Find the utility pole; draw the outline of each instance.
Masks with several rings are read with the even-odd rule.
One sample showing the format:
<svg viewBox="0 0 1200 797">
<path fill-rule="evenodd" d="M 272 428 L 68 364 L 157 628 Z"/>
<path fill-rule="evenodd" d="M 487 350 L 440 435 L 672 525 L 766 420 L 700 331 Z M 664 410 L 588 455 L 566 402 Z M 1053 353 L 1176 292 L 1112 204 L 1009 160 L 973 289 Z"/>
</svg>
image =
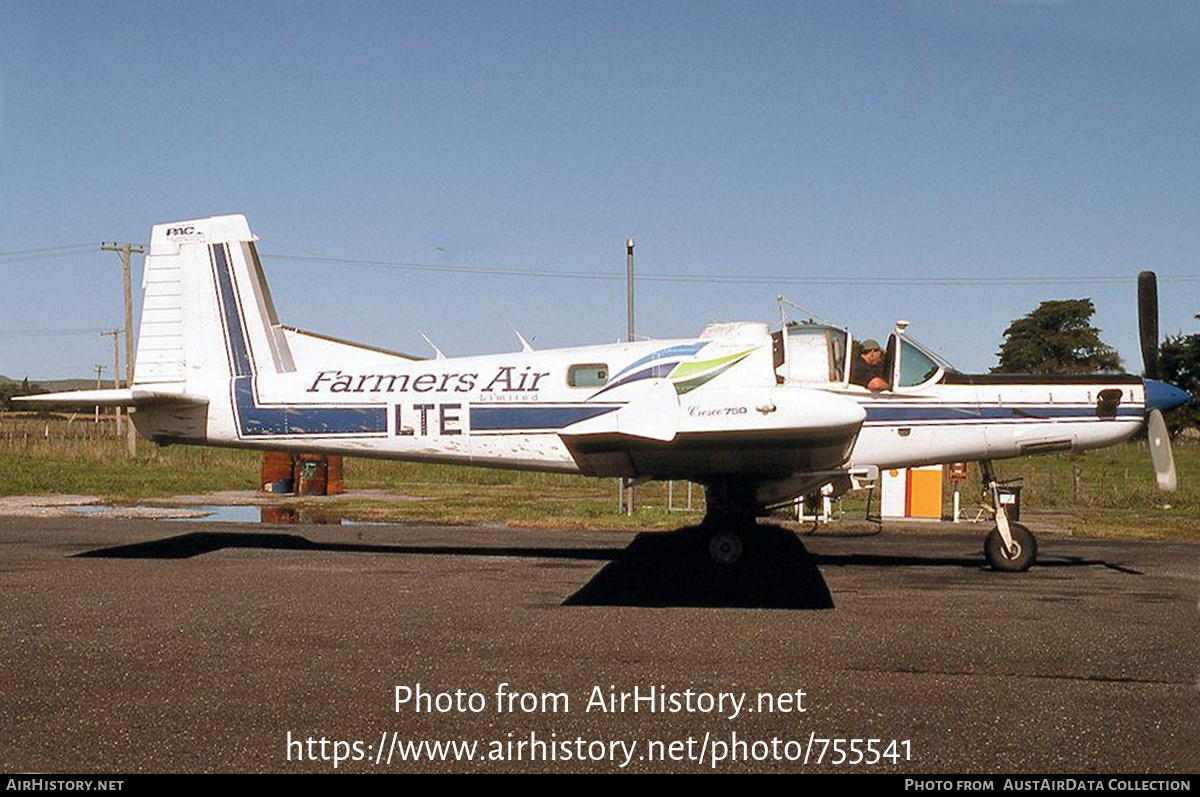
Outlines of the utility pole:
<svg viewBox="0 0 1200 797">
<path fill-rule="evenodd" d="M 120 328 L 100 332 L 100 336 L 111 335 L 113 339 L 114 362 L 113 369 L 113 385 L 116 390 L 120 388 L 120 380 L 119 345 L 118 338 L 123 332 Z M 120 437 L 122 430 L 122 409 L 119 405 L 115 407 L 116 425 L 116 436 Z"/>
<path fill-rule="evenodd" d="M 634 310 L 634 253 L 635 241 L 631 235 L 627 240 L 627 339 L 631 344 L 635 339 Z M 633 516 L 635 505 L 635 489 L 631 480 L 622 479 L 622 483 L 624 499 L 624 507 L 627 515 Z"/>
<path fill-rule="evenodd" d="M 145 250 L 144 245 L 125 242 L 103 242 L 101 246 L 102 251 L 118 252 L 122 258 L 124 287 L 126 370 L 125 378 L 127 387 L 132 385 L 134 364 L 133 359 L 132 300 L 131 279 L 131 253 L 144 254 Z M 136 432 L 131 422 L 127 427 L 126 447 L 128 457 L 133 458 L 136 454 Z"/>
<path fill-rule="evenodd" d="M 635 241 L 631 236 L 627 241 L 627 340 L 632 343 L 635 338 L 634 315 L 634 253 Z"/>
</svg>

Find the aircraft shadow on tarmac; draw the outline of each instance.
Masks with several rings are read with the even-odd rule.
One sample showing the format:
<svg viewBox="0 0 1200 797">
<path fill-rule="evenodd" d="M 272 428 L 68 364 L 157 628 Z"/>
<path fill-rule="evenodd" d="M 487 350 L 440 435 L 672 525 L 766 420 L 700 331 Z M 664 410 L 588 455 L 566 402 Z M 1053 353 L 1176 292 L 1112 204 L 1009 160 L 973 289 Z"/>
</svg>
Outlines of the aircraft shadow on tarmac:
<svg viewBox="0 0 1200 797">
<path fill-rule="evenodd" d="M 821 572 L 821 567 L 856 567 L 879 568 L 930 567 L 985 570 L 984 556 L 964 557 L 905 556 L 874 554 L 811 554 L 795 533 L 773 525 L 758 525 L 753 542 L 734 565 L 719 565 L 707 554 L 708 536 L 701 528 L 693 527 L 670 533 L 640 534 L 620 555 L 604 567 L 590 582 L 564 601 L 564 605 L 595 605 L 665 607 L 670 606 L 749 608 L 834 609 L 833 598 Z M 1046 557 L 1039 567 L 1049 568 L 1102 566 L 1133 574 L 1139 572 L 1118 564 L 1078 557 Z M 995 574 L 1003 579 L 1010 574 Z"/>
<path fill-rule="evenodd" d="M 92 550 L 74 555 L 84 558 L 185 559 L 229 548 L 386 554 L 561 559 L 608 562 L 590 581 L 564 601 L 562 605 L 824 609 L 835 608 L 832 597 L 819 566 L 888 568 L 895 567 L 942 567 L 983 569 L 983 557 L 932 557 L 867 554 L 811 554 L 795 534 L 778 526 L 760 525 L 753 543 L 734 565 L 719 565 L 707 554 L 708 536 L 697 526 L 673 532 L 640 534 L 625 548 L 565 548 L 411 545 L 315 542 L 294 534 L 267 532 L 193 532 L 152 541 Z M 1106 562 L 1075 557 L 1051 557 L 1037 563 L 1039 568 L 1103 566 L 1134 574 L 1138 571 Z"/>
<path fill-rule="evenodd" d="M 796 535 L 777 526 L 761 525 L 739 559 L 734 564 L 718 564 L 708 552 L 709 536 L 701 527 L 688 527 L 675 532 L 639 534 L 628 547 L 579 590 L 564 601 L 564 605 L 823 609 L 834 608 L 832 596 L 814 558 Z"/>
</svg>

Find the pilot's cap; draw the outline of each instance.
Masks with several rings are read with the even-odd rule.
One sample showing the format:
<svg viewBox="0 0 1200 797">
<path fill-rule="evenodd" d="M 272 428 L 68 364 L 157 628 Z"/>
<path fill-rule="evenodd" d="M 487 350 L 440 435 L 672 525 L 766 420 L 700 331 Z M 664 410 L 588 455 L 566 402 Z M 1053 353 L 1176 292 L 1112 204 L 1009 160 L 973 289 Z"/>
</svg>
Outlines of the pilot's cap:
<svg viewBox="0 0 1200 797">
<path fill-rule="evenodd" d="M 880 344 L 875 339 L 866 339 L 861 342 L 861 352 L 866 353 L 878 350 L 882 351 Z"/>
</svg>

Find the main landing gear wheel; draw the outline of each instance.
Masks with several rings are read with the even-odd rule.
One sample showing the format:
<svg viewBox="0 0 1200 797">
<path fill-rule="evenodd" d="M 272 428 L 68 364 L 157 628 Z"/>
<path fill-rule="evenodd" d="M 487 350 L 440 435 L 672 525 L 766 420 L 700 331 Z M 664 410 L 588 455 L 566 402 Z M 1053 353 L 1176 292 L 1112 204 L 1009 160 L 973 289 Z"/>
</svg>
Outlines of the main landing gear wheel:
<svg viewBox="0 0 1200 797">
<path fill-rule="evenodd" d="M 1013 542 L 1012 550 L 1006 550 L 998 527 L 992 529 L 986 537 L 984 544 L 984 553 L 988 562 L 995 570 L 1005 572 L 1023 572 L 1029 569 L 1036 559 L 1037 551 L 1036 539 L 1028 528 L 1018 523 L 1009 523 L 1010 532 Z"/>
<path fill-rule="evenodd" d="M 713 562 L 718 565 L 727 567 L 735 564 L 741 559 L 744 552 L 744 543 L 737 531 L 724 529 L 711 532 L 708 538 L 708 553 Z"/>
</svg>

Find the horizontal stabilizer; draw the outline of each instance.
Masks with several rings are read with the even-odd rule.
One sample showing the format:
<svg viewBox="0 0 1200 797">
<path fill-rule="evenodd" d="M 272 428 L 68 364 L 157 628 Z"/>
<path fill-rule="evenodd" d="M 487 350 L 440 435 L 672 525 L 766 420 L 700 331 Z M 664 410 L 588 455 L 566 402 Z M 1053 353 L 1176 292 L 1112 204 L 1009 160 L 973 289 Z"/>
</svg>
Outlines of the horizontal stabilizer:
<svg viewBox="0 0 1200 797">
<path fill-rule="evenodd" d="M 12 398 L 15 403 L 65 405 L 82 407 L 105 406 L 118 406 L 135 407 L 155 405 L 204 405 L 208 403 L 208 397 L 191 394 L 159 390 L 127 389 L 107 389 L 61 392 L 18 397 Z"/>
</svg>

